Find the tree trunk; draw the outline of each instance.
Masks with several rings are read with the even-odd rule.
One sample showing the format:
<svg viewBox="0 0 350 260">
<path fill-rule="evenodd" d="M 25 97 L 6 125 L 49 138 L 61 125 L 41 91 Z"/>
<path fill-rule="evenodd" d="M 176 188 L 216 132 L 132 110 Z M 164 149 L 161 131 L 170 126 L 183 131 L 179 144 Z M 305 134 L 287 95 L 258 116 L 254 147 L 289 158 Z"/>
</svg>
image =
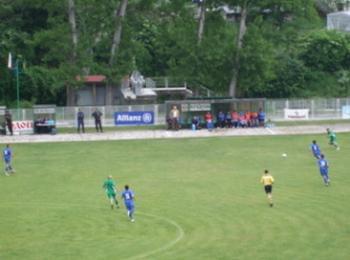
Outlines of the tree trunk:
<svg viewBox="0 0 350 260">
<path fill-rule="evenodd" d="M 200 12 L 199 19 L 199 23 L 197 37 L 197 41 L 198 45 L 200 45 L 203 37 L 205 21 L 205 0 L 203 0 L 203 1 L 199 6 L 199 14 Z"/>
<path fill-rule="evenodd" d="M 240 64 L 240 54 L 243 44 L 243 39 L 247 29 L 246 27 L 247 11 L 247 4 L 243 4 L 245 5 L 242 5 L 240 21 L 238 35 L 236 45 L 236 54 L 234 59 L 234 63 L 233 74 L 230 82 L 229 89 L 229 96 L 233 97 L 234 98 L 236 97 L 236 93 L 239 76 Z"/>
<path fill-rule="evenodd" d="M 78 35 L 76 22 L 75 9 L 75 4 L 74 0 L 68 0 L 68 16 L 71 29 L 71 34 L 73 46 L 73 49 L 72 58 L 75 62 L 77 55 Z"/>
<path fill-rule="evenodd" d="M 122 25 L 124 17 L 126 13 L 127 3 L 128 5 L 128 0 L 122 0 L 118 8 L 115 13 L 115 29 L 112 42 L 109 64 L 111 66 L 116 63 L 115 57 L 117 56 L 121 39 L 122 31 Z"/>
</svg>

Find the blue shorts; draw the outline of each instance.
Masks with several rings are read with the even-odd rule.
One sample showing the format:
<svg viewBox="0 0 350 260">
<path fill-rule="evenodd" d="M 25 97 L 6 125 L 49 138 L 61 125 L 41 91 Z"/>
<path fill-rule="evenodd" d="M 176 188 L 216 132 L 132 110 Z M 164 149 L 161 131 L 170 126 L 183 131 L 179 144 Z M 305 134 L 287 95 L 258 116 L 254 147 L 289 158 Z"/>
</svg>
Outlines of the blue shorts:
<svg viewBox="0 0 350 260">
<path fill-rule="evenodd" d="M 134 210 L 134 203 L 132 202 L 126 201 L 125 204 L 125 208 L 126 206 L 127 210 L 132 211 Z"/>
<path fill-rule="evenodd" d="M 9 158 L 5 158 L 4 160 L 6 164 L 7 164 L 11 163 L 11 159 Z"/>
<path fill-rule="evenodd" d="M 320 174 L 323 175 L 328 175 L 328 169 L 320 169 Z"/>
</svg>

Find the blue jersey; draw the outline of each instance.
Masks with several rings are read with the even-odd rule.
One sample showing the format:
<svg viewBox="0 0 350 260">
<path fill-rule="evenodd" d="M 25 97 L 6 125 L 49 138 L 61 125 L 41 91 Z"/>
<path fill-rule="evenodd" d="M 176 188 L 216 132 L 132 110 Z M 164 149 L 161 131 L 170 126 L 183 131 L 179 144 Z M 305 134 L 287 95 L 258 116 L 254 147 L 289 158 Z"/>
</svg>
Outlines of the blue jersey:
<svg viewBox="0 0 350 260">
<path fill-rule="evenodd" d="M 258 113 L 258 120 L 262 121 L 265 120 L 265 113 L 261 111 Z"/>
<path fill-rule="evenodd" d="M 328 164 L 327 160 L 323 159 L 319 159 L 321 160 L 318 160 L 318 164 L 321 174 L 328 174 Z"/>
<path fill-rule="evenodd" d="M 134 196 L 134 194 L 132 190 L 124 190 L 122 194 L 122 198 L 123 198 L 125 202 L 133 202 Z"/>
<path fill-rule="evenodd" d="M 225 114 L 221 112 L 218 114 L 218 121 L 222 122 L 225 121 Z"/>
<path fill-rule="evenodd" d="M 321 151 L 318 145 L 317 144 L 313 144 L 311 145 L 311 149 L 312 151 L 314 156 L 318 158 L 320 157 L 321 153 Z"/>
<path fill-rule="evenodd" d="M 122 197 L 124 200 L 125 205 L 128 210 L 133 210 L 134 208 L 134 195 L 133 191 L 129 189 L 130 190 L 124 190 L 122 193 Z"/>
<path fill-rule="evenodd" d="M 3 151 L 3 157 L 5 161 L 10 161 L 12 156 L 12 150 L 9 148 L 5 148 Z"/>
</svg>

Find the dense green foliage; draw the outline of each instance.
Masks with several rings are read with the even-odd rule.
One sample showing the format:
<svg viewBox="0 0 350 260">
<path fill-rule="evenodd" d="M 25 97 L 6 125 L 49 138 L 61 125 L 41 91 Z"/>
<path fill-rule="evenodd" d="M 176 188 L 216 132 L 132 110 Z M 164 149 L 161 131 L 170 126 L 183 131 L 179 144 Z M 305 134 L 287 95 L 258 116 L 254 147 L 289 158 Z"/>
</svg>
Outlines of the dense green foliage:
<svg viewBox="0 0 350 260">
<path fill-rule="evenodd" d="M 235 64 L 233 59 L 237 54 L 236 43 L 239 14 L 234 20 L 225 18 L 217 8 L 223 5 L 239 7 L 248 2 L 247 31 L 243 40 L 237 93 L 239 97 L 270 97 L 347 96 L 350 92 L 350 64 L 348 60 L 350 53 L 350 35 L 325 30 L 324 16 L 319 16 L 314 0 L 265 0 L 261 1 L 239 0 L 206 0 L 205 4 L 207 8 L 203 39 L 199 45 L 197 39 L 198 20 L 196 17 L 197 5 L 188 0 L 129 0 L 125 17 L 121 22 L 123 27 L 120 45 L 112 66 L 109 62 L 113 35 L 117 24 L 114 14 L 122 0 L 74 0 L 78 43 L 74 49 L 68 13 L 68 0 L 51 0 L 15 1 L 3 0 L 0 9 L 0 103 L 12 106 L 16 98 L 15 78 L 14 71 L 6 68 L 8 52 L 12 52 L 14 57 L 19 59 L 22 107 L 28 103 L 55 103 L 59 105 L 65 105 L 65 86 L 78 84 L 74 80 L 76 75 L 93 74 L 106 74 L 113 84 L 118 84 L 120 78 L 130 73 L 132 69 L 137 68 L 146 76 L 172 76 L 185 79 L 192 84 L 201 84 L 219 93 L 228 93 L 228 88 Z"/>
<path fill-rule="evenodd" d="M 328 146 L 326 135 L 222 138 L 200 138 L 194 139 L 91 142 L 43 144 L 13 144 L 15 156 L 13 164 L 17 171 L 14 176 L 6 177 L 2 174 L 0 178 L 0 259 L 136 259 L 325 259 L 347 259 L 349 255 L 350 209 L 348 205 L 350 178 L 347 163 L 350 147 L 347 143 L 350 134 L 339 134 L 338 139 L 342 148 L 339 152 Z M 129 184 L 136 194 L 136 223 L 129 223 L 123 206 L 117 210 L 110 209 L 102 184 L 109 173 L 116 179 L 119 192 L 124 184 Z M 331 187 L 324 186 L 308 145 L 316 137 L 330 164 Z M 269 208 L 260 180 L 264 168 L 269 168 L 275 178 L 274 195 L 275 208 Z M 281 153 L 287 153 L 288 157 L 282 158 Z"/>
</svg>

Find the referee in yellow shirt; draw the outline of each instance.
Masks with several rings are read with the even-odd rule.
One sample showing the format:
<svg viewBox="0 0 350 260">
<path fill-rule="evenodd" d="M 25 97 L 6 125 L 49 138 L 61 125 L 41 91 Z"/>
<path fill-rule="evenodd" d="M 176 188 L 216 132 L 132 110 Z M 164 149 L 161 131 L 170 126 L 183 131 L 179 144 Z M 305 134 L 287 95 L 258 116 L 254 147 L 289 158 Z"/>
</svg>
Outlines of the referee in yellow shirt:
<svg viewBox="0 0 350 260">
<path fill-rule="evenodd" d="M 274 182 L 274 178 L 270 175 L 268 170 L 266 170 L 265 169 L 264 174 L 261 178 L 261 183 L 263 183 L 265 191 L 267 195 L 267 197 L 269 201 L 270 207 L 273 207 L 272 196 L 272 186 Z"/>
</svg>

